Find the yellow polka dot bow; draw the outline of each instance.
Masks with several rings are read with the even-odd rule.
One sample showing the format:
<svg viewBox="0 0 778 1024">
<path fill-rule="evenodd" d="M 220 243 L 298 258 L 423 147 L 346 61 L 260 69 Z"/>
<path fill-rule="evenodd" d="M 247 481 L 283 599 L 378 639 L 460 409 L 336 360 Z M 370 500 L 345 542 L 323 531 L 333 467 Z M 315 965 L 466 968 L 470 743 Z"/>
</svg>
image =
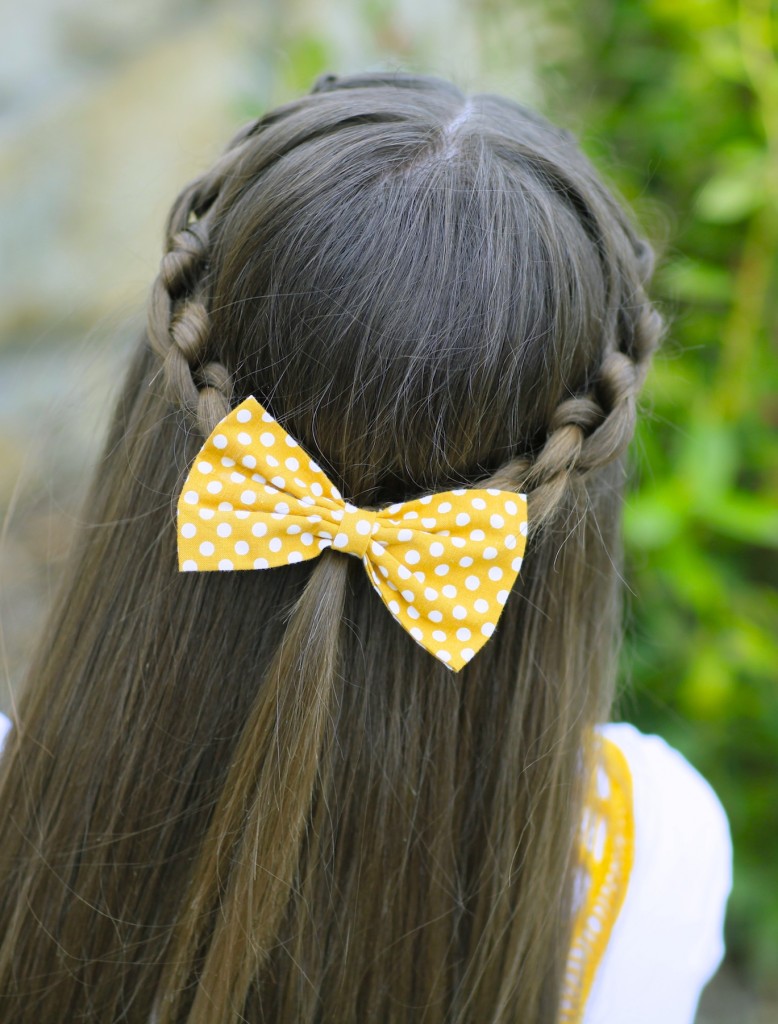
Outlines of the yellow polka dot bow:
<svg viewBox="0 0 778 1024">
<path fill-rule="evenodd" d="M 372 584 L 394 617 L 418 643 L 454 671 L 459 671 L 490 638 L 521 566 L 527 531 L 526 496 L 493 488 L 449 490 L 375 510 L 361 509 L 346 501 L 321 468 L 252 396 L 233 409 L 216 427 L 203 446 L 191 468 L 178 501 L 178 550 L 180 571 L 266 569 L 317 557 L 327 546 L 361 558 Z"/>
</svg>

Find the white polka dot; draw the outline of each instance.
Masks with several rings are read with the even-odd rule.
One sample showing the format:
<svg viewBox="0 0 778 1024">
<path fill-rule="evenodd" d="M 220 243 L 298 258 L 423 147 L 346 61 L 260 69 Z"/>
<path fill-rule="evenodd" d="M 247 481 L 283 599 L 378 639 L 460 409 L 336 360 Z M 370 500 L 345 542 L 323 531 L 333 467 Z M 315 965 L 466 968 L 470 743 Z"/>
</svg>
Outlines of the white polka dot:
<svg viewBox="0 0 778 1024">
<path fill-rule="evenodd" d="M 238 432 L 237 439 L 239 443 L 245 446 L 250 445 L 252 441 L 251 436 L 246 432 Z"/>
<path fill-rule="evenodd" d="M 486 502 L 483 498 L 477 497 L 473 497 L 471 501 L 472 506 L 477 509 L 482 510 L 486 508 Z"/>
<path fill-rule="evenodd" d="M 337 500 L 342 500 L 342 496 L 341 493 L 337 487 L 333 485 L 330 488 L 330 492 L 332 497 Z"/>
<path fill-rule="evenodd" d="M 215 550 L 213 543 L 209 541 L 205 541 L 201 543 L 199 549 L 201 554 L 207 557 L 212 556 Z"/>
<path fill-rule="evenodd" d="M 436 652 L 437 658 L 445 663 L 449 662 L 451 660 L 451 656 L 449 652 L 445 650 L 441 649 Z"/>
<path fill-rule="evenodd" d="M 454 618 L 461 620 L 467 618 L 467 610 L 464 606 L 460 605 L 455 605 L 452 611 Z M 467 637 L 463 638 L 467 640 Z"/>
<path fill-rule="evenodd" d="M 437 600 L 439 596 L 439 592 L 433 588 L 427 587 L 424 592 L 426 598 L 431 601 Z"/>
<path fill-rule="evenodd" d="M 212 472 L 213 468 L 211 464 L 206 461 L 200 461 L 197 467 L 200 473 L 204 474 L 208 474 Z"/>
<path fill-rule="evenodd" d="M 223 467 L 230 468 L 235 466 L 235 462 L 232 458 L 224 456 L 220 460 Z"/>
<path fill-rule="evenodd" d="M 296 551 L 292 551 L 288 556 L 288 563 L 294 563 L 299 562 L 303 560 L 303 556 L 300 552 Z"/>
<path fill-rule="evenodd" d="M 426 495 L 418 499 L 420 503 L 426 505 L 430 503 L 433 499 L 433 495 Z"/>
<path fill-rule="evenodd" d="M 222 483 L 217 480 L 211 480 L 207 486 L 207 490 L 212 494 L 218 494 L 222 489 Z"/>
<path fill-rule="evenodd" d="M 458 526 L 464 526 L 470 523 L 471 519 L 468 513 L 465 512 L 461 512 L 457 514 L 455 521 Z"/>
<path fill-rule="evenodd" d="M 286 502 L 277 502 L 274 507 L 274 513 L 283 516 L 287 515 L 290 511 L 290 505 Z"/>
<path fill-rule="evenodd" d="M 310 546 L 313 542 L 314 538 L 310 532 L 303 532 L 299 538 L 301 543 L 306 546 Z"/>
<path fill-rule="evenodd" d="M 409 529 L 401 529 L 398 533 L 397 538 L 399 542 L 406 542 L 411 540 L 413 536 L 413 531 Z"/>
<path fill-rule="evenodd" d="M 472 634 L 469 628 L 465 627 L 458 628 L 456 633 L 457 639 L 461 641 L 465 641 L 470 639 Z"/>
<path fill-rule="evenodd" d="M 356 532 L 363 536 L 369 534 L 371 531 L 372 525 L 369 520 L 361 519 L 363 520 L 358 520 L 355 526 Z"/>
<path fill-rule="evenodd" d="M 199 511 L 199 515 L 202 519 L 206 520 L 210 520 L 214 518 L 215 514 L 214 510 L 209 508 L 201 508 Z"/>
<path fill-rule="evenodd" d="M 411 636 L 418 641 L 423 641 L 423 634 L 422 630 L 417 627 L 412 627 L 409 631 Z"/>
<path fill-rule="evenodd" d="M 386 550 L 385 546 L 379 542 L 375 541 L 371 541 L 371 549 L 372 553 L 378 556 L 382 556 Z"/>
<path fill-rule="evenodd" d="M 442 502 L 437 508 L 438 513 L 443 514 L 449 513 L 452 509 L 452 506 L 450 502 Z"/>
<path fill-rule="evenodd" d="M 454 585 L 448 584 L 442 588 L 442 592 L 446 598 L 451 599 L 457 596 L 457 589 Z"/>
<path fill-rule="evenodd" d="M 233 511 L 233 505 L 227 501 L 222 501 L 218 506 L 218 511 L 222 512 L 229 511 Z"/>
<path fill-rule="evenodd" d="M 224 571 L 230 571 L 234 569 L 234 566 L 232 561 L 228 559 L 221 559 L 218 564 L 219 570 Z"/>
<path fill-rule="evenodd" d="M 330 517 L 335 520 L 339 522 L 344 518 L 345 513 L 343 509 L 335 509 L 330 511 Z M 304 502 L 307 500 L 311 503 L 315 503 L 315 499 L 311 498 L 304 498 L 300 500 Z"/>
<path fill-rule="evenodd" d="M 256 500 L 256 492 L 252 490 L 248 489 L 241 493 L 241 501 L 245 504 L 253 504 Z"/>
<path fill-rule="evenodd" d="M 267 527 L 266 523 L 262 522 L 257 522 L 252 525 L 252 534 L 257 537 L 264 536 L 267 532 Z"/>
<path fill-rule="evenodd" d="M 409 617 L 413 619 L 417 619 L 420 618 L 420 613 L 413 605 L 410 605 L 406 608 L 406 612 Z"/>
<path fill-rule="evenodd" d="M 393 503 L 385 510 L 391 514 L 394 514 L 399 511 L 400 511 L 402 507 L 402 503 Z"/>
<path fill-rule="evenodd" d="M 183 562 L 182 571 L 188 572 L 197 571 L 198 569 L 197 563 L 193 560 L 189 559 Z"/>
<path fill-rule="evenodd" d="M 528 533 L 528 525 L 526 521 L 523 521 L 520 525 L 520 532 L 522 536 L 526 537 Z"/>
<path fill-rule="evenodd" d="M 495 581 L 499 581 L 503 576 L 503 570 L 498 566 L 492 566 L 488 571 L 488 575 L 491 580 Z"/>
<path fill-rule="evenodd" d="M 315 481 L 310 484 L 310 491 L 315 495 L 320 497 L 323 493 L 323 487 L 319 482 Z"/>
<path fill-rule="evenodd" d="M 436 526 L 437 522 L 436 518 L 429 517 L 425 517 L 420 520 L 422 526 L 426 529 L 432 529 Z"/>
<path fill-rule="evenodd" d="M 493 496 L 499 496 L 501 492 L 500 491 L 499 489 L 493 488 L 487 488 L 487 493 Z"/>
<path fill-rule="evenodd" d="M 515 535 L 511 534 L 507 534 L 504 538 L 504 544 L 507 549 L 511 550 L 515 548 L 517 544 L 517 539 Z"/>
<path fill-rule="evenodd" d="M 434 557 L 439 557 L 443 554 L 445 550 L 445 546 L 438 541 L 434 541 L 430 546 L 430 554 Z"/>
<path fill-rule="evenodd" d="M 406 602 L 411 603 L 415 600 L 415 596 L 413 591 L 407 589 L 401 591 L 401 593 Z"/>
<path fill-rule="evenodd" d="M 445 576 L 449 571 L 449 565 L 445 563 L 442 563 L 435 567 L 434 573 L 440 576 Z"/>
<path fill-rule="evenodd" d="M 447 634 L 442 630 L 434 630 L 432 633 L 432 638 L 439 642 L 444 642 L 447 638 Z"/>
<path fill-rule="evenodd" d="M 454 546 L 459 548 L 467 546 L 465 539 L 458 536 L 452 536 L 450 539 L 450 543 Z"/>
<path fill-rule="evenodd" d="M 336 534 L 333 540 L 333 546 L 341 548 L 345 546 L 348 542 L 348 536 L 345 532 L 340 532 Z"/>
<path fill-rule="evenodd" d="M 488 601 L 482 598 L 478 598 L 474 603 L 474 607 L 476 611 L 482 614 L 488 611 L 489 607 Z"/>
<path fill-rule="evenodd" d="M 268 546 L 270 550 L 276 552 L 282 549 L 282 542 L 280 538 L 274 536 L 269 542 Z"/>
<path fill-rule="evenodd" d="M 293 471 L 297 471 L 299 468 L 299 462 L 295 457 L 290 457 L 285 460 L 285 465 L 289 470 Z"/>
<path fill-rule="evenodd" d="M 485 540 L 485 534 L 483 530 L 479 529 L 474 529 L 469 535 L 471 540 L 478 542 Z"/>
<path fill-rule="evenodd" d="M 481 627 L 481 632 L 484 636 L 489 637 L 492 635 L 495 629 L 495 624 L 491 622 L 485 622 Z"/>
<path fill-rule="evenodd" d="M 222 522 L 218 524 L 216 531 L 219 537 L 224 538 L 229 537 L 232 532 L 232 528 L 230 524 Z"/>
<path fill-rule="evenodd" d="M 418 512 L 414 510 L 409 510 L 403 514 L 403 519 L 407 520 L 408 519 L 413 519 L 418 518 Z"/>
<path fill-rule="evenodd" d="M 471 575 L 466 578 L 465 583 L 466 588 L 471 591 L 477 590 L 480 585 L 480 581 L 478 577 L 474 575 Z"/>
<path fill-rule="evenodd" d="M 257 558 L 254 562 L 254 569 L 264 569 L 269 568 L 269 564 L 266 558 Z"/>
<path fill-rule="evenodd" d="M 189 504 L 197 504 L 199 500 L 198 493 L 192 490 L 188 490 L 184 495 L 184 501 Z"/>
<path fill-rule="evenodd" d="M 181 535 L 186 538 L 190 539 L 195 536 L 196 532 L 196 527 L 190 523 L 185 523 L 181 528 Z"/>
<path fill-rule="evenodd" d="M 246 476 L 236 471 L 231 474 L 230 477 L 231 482 L 238 484 L 246 481 Z"/>
<path fill-rule="evenodd" d="M 483 554 L 483 558 L 488 560 L 496 558 L 498 554 L 497 547 L 489 546 L 484 549 Z"/>
<path fill-rule="evenodd" d="M 443 618 L 442 612 L 436 609 L 434 609 L 429 612 L 427 616 L 431 621 L 436 622 L 441 622 Z"/>
<path fill-rule="evenodd" d="M 463 648 L 460 652 L 461 657 L 466 661 L 469 661 L 474 656 L 475 652 L 473 649 L 467 648 Z"/>
<path fill-rule="evenodd" d="M 465 568 L 470 567 L 473 563 L 473 558 L 470 556 L 463 556 L 459 561 L 459 565 Z"/>
<path fill-rule="evenodd" d="M 521 568 L 521 566 L 523 561 L 522 557 L 518 556 L 512 560 L 511 566 L 513 571 L 518 572 Z"/>
<path fill-rule="evenodd" d="M 416 579 L 420 582 L 424 582 L 426 576 L 424 572 L 416 570 L 413 574 Z"/>
<path fill-rule="evenodd" d="M 218 433 L 212 438 L 212 442 L 214 446 L 218 449 L 223 449 L 227 447 L 228 442 L 227 438 L 224 434 Z"/>
<path fill-rule="evenodd" d="M 314 460 L 309 460 L 308 464 L 311 471 L 315 473 L 321 473 L 322 470 L 318 463 Z"/>
<path fill-rule="evenodd" d="M 500 515 L 495 513 L 490 516 L 490 523 L 495 529 L 499 529 L 503 528 L 505 523 L 504 518 Z"/>
<path fill-rule="evenodd" d="M 503 606 L 506 602 L 509 595 L 509 591 L 505 590 L 498 591 L 497 598 L 498 602 Z"/>
<path fill-rule="evenodd" d="M 399 563 L 396 568 L 397 575 L 404 580 L 410 579 L 412 576 L 412 572 L 405 566 Z"/>
<path fill-rule="evenodd" d="M 451 491 L 451 493 L 459 497 L 466 493 L 466 489 L 462 488 L 458 488 Z"/>
<path fill-rule="evenodd" d="M 379 570 L 386 579 L 389 575 L 389 570 L 384 565 L 380 565 Z"/>
<path fill-rule="evenodd" d="M 250 421 L 252 417 L 252 412 L 248 409 L 244 408 L 239 410 L 236 415 L 237 421 L 243 423 Z"/>
<path fill-rule="evenodd" d="M 264 411 L 262 415 L 262 420 L 265 422 L 273 422 L 273 418 L 268 411 Z"/>
<path fill-rule="evenodd" d="M 396 615 L 400 613 L 400 606 L 396 600 L 389 601 L 387 606 L 392 613 Z"/>
<path fill-rule="evenodd" d="M 249 546 L 247 542 L 243 540 L 239 540 L 241 541 L 236 542 L 234 547 L 236 554 L 243 556 L 249 553 Z"/>
<path fill-rule="evenodd" d="M 287 527 L 286 532 L 289 535 L 294 535 L 299 533 L 302 531 L 302 527 L 298 524 L 292 524 Z"/>
<path fill-rule="evenodd" d="M 420 553 L 414 549 L 410 549 L 405 553 L 404 557 L 405 561 L 411 564 L 417 564 L 420 560 Z"/>
<path fill-rule="evenodd" d="M 256 467 L 256 459 L 254 456 L 249 454 L 242 457 L 241 462 L 243 466 L 247 468 L 252 469 Z"/>
<path fill-rule="evenodd" d="M 518 511 L 517 506 L 515 502 L 511 500 L 507 500 L 505 503 L 505 510 L 511 515 L 516 515 Z"/>
<path fill-rule="evenodd" d="M 288 434 L 285 437 L 285 443 L 290 447 L 298 447 L 298 442 Z"/>
<path fill-rule="evenodd" d="M 234 513 L 235 517 L 239 519 L 245 519 L 249 517 L 250 513 L 248 510 L 242 509 L 237 509 Z"/>
</svg>

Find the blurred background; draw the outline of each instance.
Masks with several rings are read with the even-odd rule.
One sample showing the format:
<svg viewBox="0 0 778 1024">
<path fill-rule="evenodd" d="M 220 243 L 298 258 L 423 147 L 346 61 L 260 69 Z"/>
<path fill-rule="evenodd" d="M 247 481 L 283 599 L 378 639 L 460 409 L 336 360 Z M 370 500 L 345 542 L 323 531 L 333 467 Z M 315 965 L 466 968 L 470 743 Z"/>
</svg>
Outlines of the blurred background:
<svg viewBox="0 0 778 1024">
<path fill-rule="evenodd" d="M 772 0 L 462 0 L 257 0 L 253 3 L 199 0 L 37 0 L 6 11 L 0 57 L 0 540 L 1 706 L 10 708 L 74 527 L 82 489 L 95 459 L 127 354 L 143 324 L 145 299 L 159 261 L 163 220 L 180 186 L 210 165 L 239 124 L 308 89 L 316 75 L 378 68 L 425 71 L 451 78 L 465 90 L 501 92 L 537 108 L 576 133 L 606 179 L 630 201 L 661 256 L 654 292 L 672 328 L 647 385 L 642 423 L 634 449 L 634 480 L 627 511 L 629 618 L 624 657 L 622 715 L 676 745 L 712 783 L 729 813 L 736 849 L 736 880 L 728 917 L 726 964 L 702 999 L 699 1024 L 764 1024 L 778 1020 L 778 508 L 778 286 L 778 15 Z"/>
</svg>

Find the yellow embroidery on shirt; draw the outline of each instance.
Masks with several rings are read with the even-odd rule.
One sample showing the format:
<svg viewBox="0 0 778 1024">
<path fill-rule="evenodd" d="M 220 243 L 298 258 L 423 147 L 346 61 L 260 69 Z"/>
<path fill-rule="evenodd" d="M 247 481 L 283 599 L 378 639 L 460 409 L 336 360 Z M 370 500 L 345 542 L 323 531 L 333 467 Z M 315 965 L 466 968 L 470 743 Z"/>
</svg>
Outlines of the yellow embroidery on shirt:
<svg viewBox="0 0 778 1024">
<path fill-rule="evenodd" d="M 597 766 L 585 812 L 581 848 L 581 865 L 578 875 L 578 905 L 565 975 L 559 1020 L 561 1024 L 580 1024 L 593 981 L 624 899 L 634 859 L 634 828 L 632 782 L 627 760 L 617 745 L 600 736 L 598 740 Z"/>
</svg>

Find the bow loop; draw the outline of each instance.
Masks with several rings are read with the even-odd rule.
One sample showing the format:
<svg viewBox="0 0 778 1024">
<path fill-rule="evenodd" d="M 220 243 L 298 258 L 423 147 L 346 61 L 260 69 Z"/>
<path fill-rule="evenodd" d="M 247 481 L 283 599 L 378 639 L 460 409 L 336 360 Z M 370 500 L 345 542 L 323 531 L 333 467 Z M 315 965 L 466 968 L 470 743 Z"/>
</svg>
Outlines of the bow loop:
<svg viewBox="0 0 778 1024">
<path fill-rule="evenodd" d="M 190 470 L 178 501 L 178 550 L 180 571 L 267 569 L 316 557 L 328 546 L 361 559 L 372 584 L 397 622 L 421 645 L 455 672 L 465 665 L 492 635 L 522 563 L 527 531 L 526 496 L 493 488 L 479 489 L 460 488 L 394 504 L 380 510 L 362 509 L 345 500 L 320 467 L 252 396 L 228 413 L 207 439 Z"/>
</svg>

